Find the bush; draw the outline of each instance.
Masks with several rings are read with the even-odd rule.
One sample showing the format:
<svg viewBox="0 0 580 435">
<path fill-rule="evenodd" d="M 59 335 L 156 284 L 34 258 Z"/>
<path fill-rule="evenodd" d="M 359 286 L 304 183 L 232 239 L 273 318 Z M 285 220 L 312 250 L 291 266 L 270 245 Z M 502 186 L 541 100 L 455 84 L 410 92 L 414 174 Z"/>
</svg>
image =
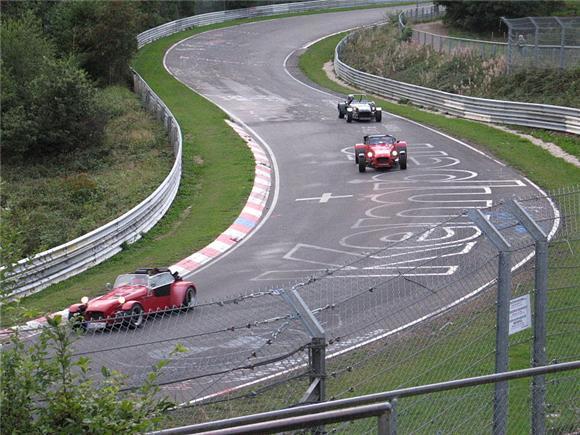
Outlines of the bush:
<svg viewBox="0 0 580 435">
<path fill-rule="evenodd" d="M 91 372 L 90 360 L 84 356 L 73 358 L 72 345 L 76 336 L 69 326 L 63 325 L 60 316 L 48 320 L 49 326 L 43 330 L 34 342 L 25 342 L 15 333 L 10 344 L 3 347 L 1 358 L 2 373 L 0 395 L 2 410 L 0 418 L 0 432 L 8 434 L 42 434 L 46 433 L 63 434 L 75 433 L 96 434 L 106 433 L 117 434 L 141 433 L 151 429 L 163 419 L 162 414 L 171 406 L 170 402 L 156 397 L 159 390 L 155 385 L 159 372 L 167 364 L 163 361 L 154 366 L 141 387 L 133 393 L 121 393 L 125 385 L 121 374 L 102 366 L 99 378 Z"/>
<path fill-rule="evenodd" d="M 407 26 L 405 27 L 404 27 L 399 38 L 399 40 L 403 42 L 407 42 L 411 41 L 413 33 L 412 28 Z"/>
<path fill-rule="evenodd" d="M 137 50 L 136 38 L 138 31 L 141 15 L 135 2 L 120 1 L 112 2 L 92 1 L 77 2 L 59 2 L 55 9 L 52 17 L 50 31 L 62 52 L 69 55 L 74 55 L 93 80 L 103 84 L 124 83 L 129 78 L 129 64 L 132 57 Z"/>
</svg>

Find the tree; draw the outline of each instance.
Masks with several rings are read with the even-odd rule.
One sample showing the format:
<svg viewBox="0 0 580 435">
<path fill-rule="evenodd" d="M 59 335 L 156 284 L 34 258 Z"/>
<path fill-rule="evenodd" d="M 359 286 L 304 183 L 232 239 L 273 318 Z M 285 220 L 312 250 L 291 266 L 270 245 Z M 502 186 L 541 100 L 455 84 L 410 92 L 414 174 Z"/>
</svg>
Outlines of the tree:
<svg viewBox="0 0 580 435">
<path fill-rule="evenodd" d="M 3 24 L 1 31 L 3 45 L 1 55 L 0 69 L 1 73 L 0 82 L 2 88 L 0 129 L 2 136 L 2 149 L 3 157 L 14 157 L 26 155 L 39 156 L 47 152 L 56 153 L 98 143 L 104 130 L 105 115 L 98 105 L 96 98 L 96 89 L 83 71 L 79 69 L 74 58 L 57 58 L 55 46 L 44 36 L 39 19 L 28 13 L 19 18 L 7 19 Z"/>
<path fill-rule="evenodd" d="M 479 32 L 492 31 L 499 27 L 501 17 L 515 18 L 529 16 L 539 16 L 548 15 L 562 5 L 562 1 L 467 1 L 445 0 L 436 0 L 434 4 L 445 6 L 446 10 L 444 18 L 444 22 L 449 25 L 472 31 Z"/>
<path fill-rule="evenodd" d="M 107 2 L 95 1 L 85 1 L 81 2 L 61 2 L 55 10 L 50 27 L 50 31 L 62 52 L 75 56 L 78 60 L 81 67 L 87 71 L 91 78 L 103 84 L 123 83 L 127 80 L 130 61 L 137 49 L 136 37 L 142 15 L 136 2 L 118 1 Z"/>
<path fill-rule="evenodd" d="M 10 344 L 3 347 L 1 358 L 2 377 L 0 383 L 0 401 L 2 408 L 0 419 L 0 432 L 7 434 L 42 434 L 46 433 L 61 434 L 79 433 L 88 434 L 126 434 L 141 433 L 151 429 L 162 419 L 162 415 L 172 404 L 164 399 L 158 398 L 159 389 L 155 384 L 159 373 L 167 362 L 163 361 L 155 365 L 142 386 L 134 392 L 122 392 L 124 385 L 122 374 L 102 367 L 99 381 L 91 371 L 89 358 L 83 357 L 73 358 L 72 345 L 76 336 L 69 326 L 63 324 L 59 315 L 48 320 L 49 324 L 33 342 L 24 341 L 15 333 Z"/>
</svg>

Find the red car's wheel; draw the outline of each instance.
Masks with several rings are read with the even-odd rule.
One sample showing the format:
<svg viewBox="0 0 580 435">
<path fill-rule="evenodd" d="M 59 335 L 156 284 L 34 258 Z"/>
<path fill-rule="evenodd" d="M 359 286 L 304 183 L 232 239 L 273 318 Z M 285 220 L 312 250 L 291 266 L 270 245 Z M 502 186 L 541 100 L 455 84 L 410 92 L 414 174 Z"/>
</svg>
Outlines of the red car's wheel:
<svg viewBox="0 0 580 435">
<path fill-rule="evenodd" d="M 194 308 L 197 302 L 196 293 L 195 289 L 193 287 L 189 287 L 186 291 L 184 297 L 184 299 L 182 305 L 182 309 L 185 311 L 189 310 Z"/>
<path fill-rule="evenodd" d="M 406 170 L 407 168 L 407 158 L 405 154 L 404 154 L 400 156 L 399 161 L 400 169 L 402 170 Z"/>
<path fill-rule="evenodd" d="M 142 306 L 139 304 L 134 304 L 130 311 L 127 314 L 126 322 L 128 327 L 132 329 L 142 326 L 144 319 L 144 314 Z"/>
</svg>

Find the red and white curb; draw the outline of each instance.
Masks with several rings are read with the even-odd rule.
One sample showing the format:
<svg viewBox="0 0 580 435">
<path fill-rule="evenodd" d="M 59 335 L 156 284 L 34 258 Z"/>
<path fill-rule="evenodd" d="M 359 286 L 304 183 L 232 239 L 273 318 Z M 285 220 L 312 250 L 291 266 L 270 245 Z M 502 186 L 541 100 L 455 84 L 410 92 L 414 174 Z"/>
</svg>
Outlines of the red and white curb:
<svg viewBox="0 0 580 435">
<path fill-rule="evenodd" d="M 176 264 L 169 267 L 172 271 L 177 272 L 182 276 L 190 273 L 227 251 L 246 237 L 257 225 L 264 213 L 271 186 L 272 171 L 267 154 L 245 130 L 237 124 L 226 120 L 228 124 L 244 139 L 252 151 L 255 162 L 255 175 L 253 188 L 241 213 L 231 226 L 217 237 L 218 238 L 201 250 L 187 257 Z"/>
<path fill-rule="evenodd" d="M 226 120 L 229 126 L 241 136 L 250 148 L 253 154 L 255 162 L 255 175 L 253 188 L 241 213 L 231 226 L 217 237 L 212 243 L 168 268 L 174 272 L 178 272 L 182 276 L 188 274 L 224 253 L 245 238 L 258 224 L 266 209 L 266 204 L 271 190 L 272 170 L 268 156 L 261 146 L 239 125 Z M 48 324 L 45 316 L 18 326 L 0 330 L 0 343 L 12 335 L 15 330 L 22 331 L 36 331 Z M 60 315 L 65 322 L 68 318 L 68 308 L 52 314 L 49 317 Z"/>
</svg>

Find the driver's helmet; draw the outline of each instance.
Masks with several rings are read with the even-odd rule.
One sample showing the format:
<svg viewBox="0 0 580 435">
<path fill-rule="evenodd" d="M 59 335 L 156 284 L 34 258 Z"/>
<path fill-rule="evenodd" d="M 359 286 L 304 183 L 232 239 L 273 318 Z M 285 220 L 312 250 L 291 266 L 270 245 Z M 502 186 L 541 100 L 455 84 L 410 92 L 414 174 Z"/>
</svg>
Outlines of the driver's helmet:
<svg viewBox="0 0 580 435">
<path fill-rule="evenodd" d="M 354 96 L 353 94 L 349 94 L 347 97 L 347 102 L 350 103 L 354 100 Z"/>
</svg>

